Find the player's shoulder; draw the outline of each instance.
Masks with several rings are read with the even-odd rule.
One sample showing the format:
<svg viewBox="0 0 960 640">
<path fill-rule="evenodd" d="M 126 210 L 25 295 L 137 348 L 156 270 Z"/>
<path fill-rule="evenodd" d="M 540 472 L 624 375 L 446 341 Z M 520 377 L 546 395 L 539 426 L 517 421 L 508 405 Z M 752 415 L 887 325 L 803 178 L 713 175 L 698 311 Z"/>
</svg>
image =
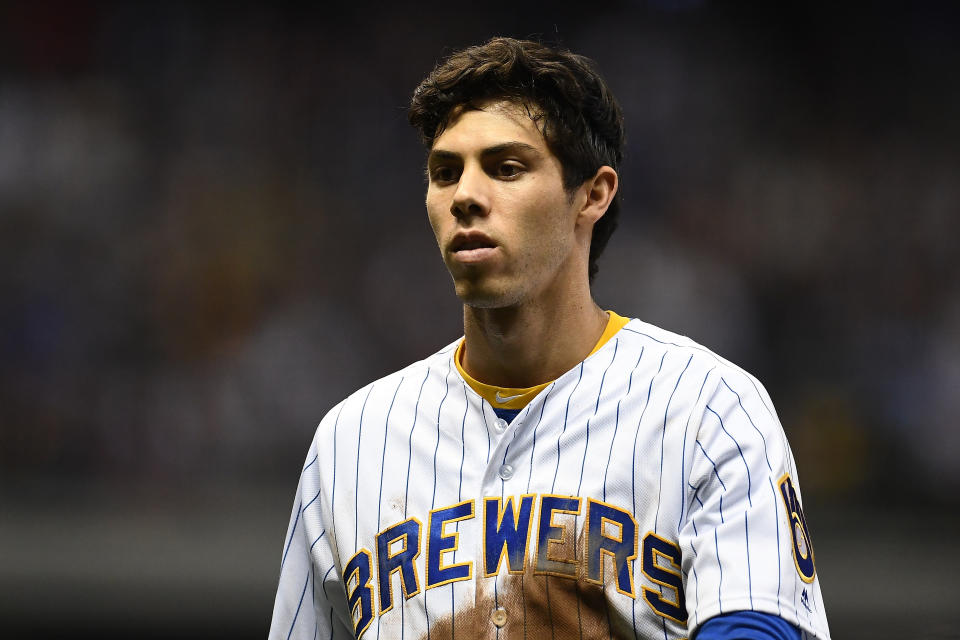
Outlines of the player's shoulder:
<svg viewBox="0 0 960 640">
<path fill-rule="evenodd" d="M 752 374 L 709 348 L 688 337 L 660 327 L 636 318 L 632 318 L 621 330 L 621 340 L 635 350 L 647 350 L 670 358 L 675 364 L 679 362 L 689 373 L 700 372 L 705 380 L 705 386 L 714 388 L 725 385 L 748 389 L 758 394 L 763 400 L 765 404 L 769 404 L 769 397 L 761 382 Z"/>
<path fill-rule="evenodd" d="M 434 380 L 443 380 L 453 368 L 453 354 L 462 338 L 458 338 L 432 354 L 375 380 L 352 392 L 328 411 L 318 426 L 318 435 L 325 431 L 335 429 L 342 416 L 348 417 L 354 414 L 362 413 L 364 405 L 371 396 L 381 398 L 385 395 L 391 397 L 402 395 L 398 400 L 408 400 L 409 393 L 398 394 L 401 384 L 422 388 Z"/>
</svg>

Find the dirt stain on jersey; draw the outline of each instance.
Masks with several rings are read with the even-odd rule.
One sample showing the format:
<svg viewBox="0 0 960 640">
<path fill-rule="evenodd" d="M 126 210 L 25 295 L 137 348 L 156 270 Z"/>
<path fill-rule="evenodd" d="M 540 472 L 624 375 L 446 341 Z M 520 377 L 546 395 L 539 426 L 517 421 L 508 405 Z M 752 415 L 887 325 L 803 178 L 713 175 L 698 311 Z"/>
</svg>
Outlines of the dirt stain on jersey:
<svg viewBox="0 0 960 640">
<path fill-rule="evenodd" d="M 628 621 L 621 618 L 615 610 L 608 608 L 602 586 L 584 581 L 553 576 L 535 575 L 531 570 L 522 574 L 510 576 L 498 591 L 496 602 L 493 597 L 481 598 L 474 607 L 458 611 L 455 616 L 442 618 L 431 626 L 429 640 L 464 638 L 473 639 L 487 637 L 508 640 L 531 639 L 572 640 L 633 639 L 632 629 Z M 497 605 L 505 611 L 506 621 L 497 636 L 493 615 Z M 428 640 L 426 633 L 421 640 Z"/>
<path fill-rule="evenodd" d="M 523 574 L 512 574 L 506 577 L 494 598 L 492 584 L 493 578 L 478 578 L 478 589 L 492 592 L 479 597 L 474 607 L 460 610 L 455 615 L 442 618 L 431 626 L 429 640 L 496 638 L 503 640 L 593 640 L 634 639 L 632 624 L 608 605 L 603 586 L 585 580 L 582 575 L 575 578 L 535 574 L 534 569 L 535 559 L 529 558 Z M 498 636 L 493 613 L 498 607 L 503 609 L 506 618 Z M 425 633 L 420 640 L 428 640 Z M 582 544 L 582 538 L 578 541 L 577 548 Z"/>
</svg>

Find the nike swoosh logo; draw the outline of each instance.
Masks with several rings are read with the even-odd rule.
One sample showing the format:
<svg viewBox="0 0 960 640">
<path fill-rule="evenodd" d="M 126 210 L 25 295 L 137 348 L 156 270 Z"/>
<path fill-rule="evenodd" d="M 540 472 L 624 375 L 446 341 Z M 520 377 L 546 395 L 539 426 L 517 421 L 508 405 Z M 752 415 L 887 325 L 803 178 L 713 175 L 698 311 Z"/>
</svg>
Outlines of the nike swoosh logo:
<svg viewBox="0 0 960 640">
<path fill-rule="evenodd" d="M 496 391 L 495 398 L 497 403 L 505 403 L 520 397 L 524 394 L 520 394 L 509 396 L 502 396 L 500 392 Z"/>
</svg>

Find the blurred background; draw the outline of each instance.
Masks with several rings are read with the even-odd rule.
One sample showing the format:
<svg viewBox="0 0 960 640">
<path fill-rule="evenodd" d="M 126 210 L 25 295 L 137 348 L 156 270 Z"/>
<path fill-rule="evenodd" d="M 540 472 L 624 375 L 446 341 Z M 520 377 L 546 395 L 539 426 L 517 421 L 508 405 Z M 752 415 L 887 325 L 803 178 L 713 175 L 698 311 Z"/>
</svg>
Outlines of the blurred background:
<svg viewBox="0 0 960 640">
<path fill-rule="evenodd" d="M 250 4 L 50 1 L 0 3 L 0 633 L 6 637 L 265 637 L 296 482 L 313 430 L 327 409 L 356 388 L 458 338 L 461 313 L 425 218 L 422 147 L 406 122 L 405 109 L 415 84 L 447 53 L 498 35 L 541 38 L 595 59 L 625 110 L 628 144 L 622 175 L 623 216 L 603 259 L 594 289 L 599 304 L 690 336 L 759 376 L 774 399 L 796 456 L 834 638 L 959 638 L 960 374 L 960 12 L 954 3 L 845 5 L 668 0 L 484 7 L 357 2 L 297 9 Z"/>
</svg>

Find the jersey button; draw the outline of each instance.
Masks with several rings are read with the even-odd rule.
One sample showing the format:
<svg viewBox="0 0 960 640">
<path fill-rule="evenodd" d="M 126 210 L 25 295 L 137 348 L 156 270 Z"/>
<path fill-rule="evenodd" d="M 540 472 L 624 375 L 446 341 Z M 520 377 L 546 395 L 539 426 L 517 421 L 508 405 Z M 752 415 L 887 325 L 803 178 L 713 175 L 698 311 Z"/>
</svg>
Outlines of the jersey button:
<svg viewBox="0 0 960 640">
<path fill-rule="evenodd" d="M 505 430 L 508 425 L 507 421 L 503 419 L 499 418 L 494 421 L 494 427 L 497 432 L 501 433 Z"/>
<path fill-rule="evenodd" d="M 491 614 L 490 618 L 494 625 L 499 628 L 505 626 L 507 622 L 508 618 L 506 611 L 501 607 L 496 607 Z"/>
<path fill-rule="evenodd" d="M 513 477 L 514 471 L 514 467 L 510 464 L 505 464 L 500 467 L 499 472 L 499 476 L 504 480 L 508 480 Z"/>
</svg>

